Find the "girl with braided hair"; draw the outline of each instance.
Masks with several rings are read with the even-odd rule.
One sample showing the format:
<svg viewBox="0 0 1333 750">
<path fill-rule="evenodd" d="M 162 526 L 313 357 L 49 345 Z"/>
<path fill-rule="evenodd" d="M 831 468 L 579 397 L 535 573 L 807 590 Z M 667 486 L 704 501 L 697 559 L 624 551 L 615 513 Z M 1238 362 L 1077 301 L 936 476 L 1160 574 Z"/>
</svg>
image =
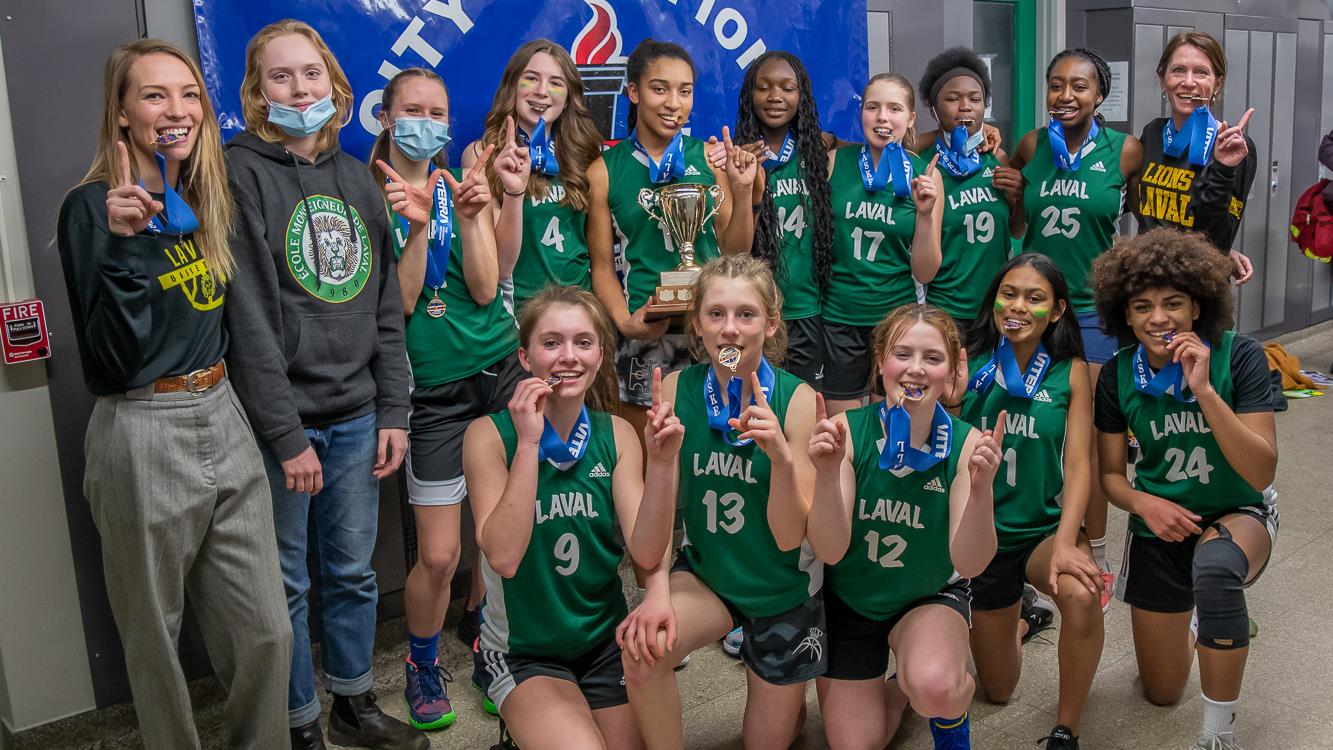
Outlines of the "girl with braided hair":
<svg viewBox="0 0 1333 750">
<path fill-rule="evenodd" d="M 1101 367 L 1116 351 L 1116 340 L 1105 332 L 1092 298 L 1091 269 L 1093 260 L 1111 246 L 1126 195 L 1136 195 L 1143 150 L 1139 139 L 1104 126 L 1096 110 L 1110 92 L 1111 72 L 1102 57 L 1090 49 L 1080 48 L 1060 51 L 1046 68 L 1047 106 L 1052 120 L 1048 126 L 1030 131 L 1021 139 L 1009 167 L 997 169 L 993 183 L 1009 196 L 1011 207 L 1011 229 L 1015 237 L 1023 237 L 1023 251 L 1047 254 L 1067 278 L 1071 300 L 1081 331 L 1090 380 L 1094 385 Z M 1103 610 L 1108 608 L 1114 579 L 1105 561 L 1107 500 L 1094 486 L 1084 523 L 1096 560 L 1104 571 Z"/>
<path fill-rule="evenodd" d="M 788 331 L 789 340 L 785 368 L 818 389 L 823 376 L 823 331 L 820 304 L 831 273 L 833 220 L 829 196 L 827 151 L 832 137 L 822 132 L 810 78 L 803 63 L 789 52 L 769 51 L 757 58 L 747 69 L 738 98 L 735 141 L 753 148 L 763 159 L 767 187 L 756 206 L 755 237 L 752 254 L 770 264 L 783 295 L 782 315 Z"/>
</svg>

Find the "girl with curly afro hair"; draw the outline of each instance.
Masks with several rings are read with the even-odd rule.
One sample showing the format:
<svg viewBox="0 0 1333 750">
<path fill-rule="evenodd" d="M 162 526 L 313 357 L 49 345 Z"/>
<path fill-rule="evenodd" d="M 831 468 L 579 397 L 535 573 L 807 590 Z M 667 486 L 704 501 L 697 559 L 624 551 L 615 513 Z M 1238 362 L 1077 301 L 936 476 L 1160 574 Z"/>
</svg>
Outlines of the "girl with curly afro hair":
<svg viewBox="0 0 1333 750">
<path fill-rule="evenodd" d="M 1157 705 L 1179 701 L 1197 648 L 1204 707 L 1200 747 L 1234 748 L 1236 717 L 1249 637 L 1244 587 L 1253 583 L 1267 564 L 1277 533 L 1276 493 L 1271 490 L 1278 460 L 1271 388 L 1264 352 L 1255 340 L 1231 330 L 1232 302 L 1227 278 L 1234 266 L 1201 235 L 1160 228 L 1118 243 L 1096 261 L 1093 268 L 1097 307 L 1112 333 L 1136 342 L 1119 350 L 1101 371 L 1094 402 L 1102 487 L 1112 503 L 1131 514 L 1129 533 L 1116 593 L 1130 608 L 1136 656 L 1147 699 Z M 1132 430 L 1142 449 L 1132 484 L 1126 476 L 1126 434 Z M 1192 611 L 1197 619 L 1193 648 L 1190 635 Z"/>
<path fill-rule="evenodd" d="M 919 83 L 920 94 L 941 127 L 930 140 L 917 138 L 918 148 L 924 152 L 938 154 L 945 199 L 949 210 L 944 214 L 941 229 L 941 266 L 926 292 L 926 301 L 947 311 L 963 330 L 984 311 L 977 309 L 987 285 L 1008 258 L 1010 209 L 1006 195 L 992 184 L 995 169 L 1008 164 L 1008 156 L 997 146 L 987 152 L 984 117 L 991 94 L 991 79 L 985 63 L 970 49 L 959 47 L 946 50 L 931 59 Z"/>
</svg>

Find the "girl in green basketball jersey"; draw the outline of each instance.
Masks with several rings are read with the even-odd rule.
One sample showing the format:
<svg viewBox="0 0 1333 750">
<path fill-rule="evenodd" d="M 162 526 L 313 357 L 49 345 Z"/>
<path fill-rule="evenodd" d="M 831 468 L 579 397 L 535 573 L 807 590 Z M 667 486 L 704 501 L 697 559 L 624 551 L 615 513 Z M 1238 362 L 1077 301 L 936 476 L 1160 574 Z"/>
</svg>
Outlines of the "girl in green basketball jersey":
<svg viewBox="0 0 1333 750">
<path fill-rule="evenodd" d="M 667 332 L 671 319 L 647 320 L 647 307 L 660 280 L 659 272 L 673 270 L 682 259 L 666 232 L 639 204 L 639 191 L 676 182 L 721 186 L 726 197 L 715 216 L 695 238 L 694 255 L 700 264 L 722 252 L 749 253 L 754 236 L 753 215 L 749 208 L 757 170 L 755 157 L 724 138 L 728 157 L 724 168 L 711 167 L 705 155 L 705 142 L 683 134 L 693 106 L 695 69 L 689 54 L 677 44 L 646 39 L 630 55 L 626 68 L 631 136 L 603 153 L 589 168 L 590 197 L 587 224 L 593 288 L 608 309 L 623 339 L 616 355 L 621 401 L 630 406 L 622 412 L 634 425 L 643 425 L 645 409 L 651 404 L 651 372 L 658 366 L 666 373 L 683 368 L 690 360 L 686 334 Z M 613 259 L 613 236 L 619 240 L 619 255 Z"/>
<path fill-rule="evenodd" d="M 971 580 L 974 617 L 971 642 L 977 677 L 986 698 L 999 704 L 1010 700 L 1023 667 L 1017 634 L 1025 639 L 1041 624 L 1030 615 L 1018 621 L 1026 582 L 1054 599 L 1061 614 L 1059 659 L 1060 697 L 1055 727 L 1045 741 L 1047 750 L 1076 750 L 1079 722 L 1101 654 L 1104 633 L 1100 599 L 1102 580 L 1087 539 L 1080 530 L 1092 478 L 1088 464 L 1092 395 L 1081 351 L 1079 330 L 1062 274 L 1046 256 L 1028 253 L 1007 262 L 991 282 L 982 299 L 993 300 L 993 313 L 977 318 L 966 337 L 966 350 L 974 352 L 960 414 L 965 421 L 983 428 L 995 424 L 1000 412 L 1008 412 L 1002 470 L 995 478 L 993 498 L 999 551 L 983 573 Z"/>
<path fill-rule="evenodd" d="M 938 401 L 954 389 L 960 363 L 959 335 L 951 318 L 938 308 L 914 303 L 895 310 L 874 329 L 874 360 L 889 399 L 828 418 L 821 395 L 808 452 L 816 471 L 814 497 L 808 525 L 809 542 L 827 566 L 828 673 L 817 683 L 826 734 L 831 747 L 883 747 L 892 739 L 907 701 L 930 721 L 936 748 L 969 748 L 967 711 L 975 685 L 967 672 L 970 601 L 966 578 L 981 573 L 996 551 L 996 537 L 992 514 L 992 487 L 1006 425 L 1001 411 L 994 434 L 979 432 L 945 411 Z M 884 680 L 890 649 L 895 655 L 897 675 Z"/>
<path fill-rule="evenodd" d="M 380 118 L 384 128 L 372 152 L 375 175 L 382 180 L 390 210 L 406 326 L 407 352 L 413 375 L 410 447 L 407 465 L 407 495 L 415 514 L 419 555 L 406 580 L 405 601 L 408 646 L 405 698 L 412 724 L 425 730 L 449 726 L 456 716 L 446 691 L 447 673 L 437 662 L 439 632 L 448 606 L 450 583 L 458 563 L 462 501 L 467 492 L 462 468 L 462 437 L 471 420 L 501 407 L 522 375 L 514 352 L 518 343 L 513 321 L 496 294 L 498 274 L 493 226 L 482 213 L 492 198 L 481 166 L 495 149 L 491 146 L 465 176 L 436 167 L 448 138 L 448 98 L 443 83 L 434 72 L 412 67 L 396 75 L 385 88 Z M 516 172 L 514 149 L 506 149 L 498 159 Z"/>
<path fill-rule="evenodd" d="M 656 391 L 647 428 L 650 472 L 664 462 L 671 477 L 662 484 L 674 488 L 664 504 L 645 504 L 639 522 L 645 535 L 650 525 L 643 517 L 652 508 L 658 519 L 650 524 L 659 555 L 669 547 L 674 500 L 681 502 L 686 539 L 670 575 L 670 597 L 649 595 L 617 631 L 625 645 L 625 670 L 630 700 L 650 748 L 683 748 L 680 699 L 672 669 L 682 656 L 741 626 L 744 634 L 739 654 L 747 668 L 747 703 L 743 733 L 746 748 L 786 748 L 797 738 L 803 719 L 805 682 L 823 672 L 825 648 L 820 566 L 804 544 L 812 473 L 805 451 L 814 415 L 814 391 L 794 376 L 769 364 L 780 359 L 785 334 L 779 314 L 780 297 L 768 265 L 747 255 L 718 258 L 703 267 L 690 320 L 706 362 L 667 376 Z M 682 444 L 652 451 L 663 422 L 674 412 L 685 429 Z"/>
<path fill-rule="evenodd" d="M 927 165 L 904 145 L 914 142 L 915 103 L 912 85 L 899 74 L 874 75 L 863 91 L 861 118 L 865 144 L 842 146 L 829 154 L 830 188 L 834 222 L 832 271 L 823 306 L 826 345 L 824 393 L 832 414 L 856 407 L 867 394 L 871 373 L 870 340 L 875 326 L 891 310 L 918 299 L 917 285 L 931 282 L 940 266 L 940 229 L 944 202 L 936 199 L 944 190 L 936 166 L 938 155 Z"/>
<path fill-rule="evenodd" d="M 520 313 L 520 361 L 532 376 L 518 384 L 507 410 L 474 421 L 465 438 L 464 459 L 487 590 L 478 661 L 481 684 L 497 707 L 513 740 L 522 748 L 635 748 L 643 745 L 627 700 L 615 629 L 628 612 L 617 567 L 623 555 L 617 525 L 639 566 L 648 570 L 663 563 L 660 549 L 644 545 L 636 523 L 641 499 L 652 506 L 669 507 L 669 466 L 650 465 L 646 487 L 639 440 L 629 423 L 604 411 L 615 408 L 614 331 L 603 307 L 591 293 L 572 287 L 552 287 L 539 292 Z M 662 438 L 679 442 L 680 422 L 668 419 Z M 665 576 L 649 577 L 649 597 L 666 584 Z"/>
<path fill-rule="evenodd" d="M 831 273 L 833 224 L 829 195 L 827 150 L 832 144 L 832 135 L 822 133 L 809 75 L 800 60 L 789 53 L 771 50 L 758 57 L 748 68 L 739 93 L 736 132 L 737 142 L 761 146 L 766 180 L 762 199 L 756 206 L 754 256 L 770 262 L 784 299 L 782 317 L 788 332 L 787 354 L 782 366 L 819 390 L 824 372 L 824 344 L 820 302 Z"/>
<path fill-rule="evenodd" d="M 927 287 L 926 301 L 947 311 L 963 329 L 975 317 L 988 317 L 977 307 L 985 287 L 1008 256 L 1010 240 L 1007 230 L 1010 211 L 1007 196 L 993 185 L 994 169 L 1008 164 L 1008 156 L 999 148 L 984 153 L 984 114 L 991 95 L 991 81 L 987 66 L 973 51 L 962 47 L 946 50 L 930 60 L 918 86 L 940 127 L 933 142 L 927 146 L 938 154 L 946 208 L 941 229 L 941 262 L 939 271 Z"/>
<path fill-rule="evenodd" d="M 1082 333 L 1084 356 L 1089 365 L 1090 383 L 1095 384 L 1100 366 L 1115 353 L 1116 340 L 1105 333 L 1095 310 L 1090 281 L 1091 261 L 1111 246 L 1118 218 L 1125 209 L 1124 195 L 1135 195 L 1143 148 L 1137 138 L 1103 126 L 1096 110 L 1110 92 L 1111 72 L 1104 61 L 1096 52 L 1080 48 L 1064 50 L 1053 58 L 1046 71 L 1047 88 L 1046 101 L 1052 120 L 1049 126 L 1028 132 L 1021 140 L 1009 167 L 996 170 L 995 185 L 1007 193 L 1013 207 L 1010 224 L 1015 237 L 1023 237 L 1023 251 L 1050 255 L 1065 276 Z M 1096 559 L 1104 571 L 1103 608 L 1109 607 L 1113 578 L 1105 561 L 1106 499 L 1094 483 L 1084 524 Z"/>
<path fill-rule="evenodd" d="M 516 154 L 522 161 L 524 182 L 509 185 L 502 171 L 487 169 L 492 195 L 504 195 L 500 205 L 487 207 L 488 216 L 495 225 L 502 288 L 513 298 L 509 302 L 516 311 L 547 284 L 592 287 L 584 222 L 589 199 L 588 165 L 601 154 L 601 137 L 589 114 L 578 69 L 565 49 L 544 38 L 520 46 L 507 63 L 486 120 L 484 136 L 464 150 L 463 167 L 470 166 L 487 144 L 503 148 L 517 138 Z"/>
<path fill-rule="evenodd" d="M 1160 228 L 1119 243 L 1093 265 L 1097 306 L 1112 333 L 1139 343 L 1119 350 L 1103 370 L 1097 387 L 1095 412 L 1103 488 L 1114 504 L 1132 514 L 1116 595 L 1130 606 L 1135 650 L 1145 695 L 1155 705 L 1175 704 L 1181 697 L 1197 646 L 1204 711 L 1198 747 L 1219 750 L 1236 748 L 1236 717 L 1249 637 L 1244 588 L 1259 577 L 1271 555 L 1278 527 L 1276 494 L 1265 490 L 1274 480 L 1278 456 L 1266 357 L 1256 340 L 1233 332 L 1233 297 L 1227 279 L 1234 265 L 1201 235 Z M 1126 477 L 1126 430 L 1133 430 L 1142 448 L 1132 485 Z"/>
</svg>

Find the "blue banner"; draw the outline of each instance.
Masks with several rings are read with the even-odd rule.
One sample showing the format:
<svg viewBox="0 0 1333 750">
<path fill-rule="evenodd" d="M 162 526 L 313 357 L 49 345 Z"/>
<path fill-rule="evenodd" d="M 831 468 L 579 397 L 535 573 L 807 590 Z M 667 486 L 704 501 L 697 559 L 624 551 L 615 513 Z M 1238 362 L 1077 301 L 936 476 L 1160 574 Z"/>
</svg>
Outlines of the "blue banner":
<svg viewBox="0 0 1333 750">
<path fill-rule="evenodd" d="M 546 36 L 569 49 L 580 69 L 590 110 L 608 141 L 626 137 L 625 59 L 644 37 L 677 42 L 691 52 L 698 70 L 693 110 L 687 130 L 696 137 L 720 136 L 722 126 L 733 124 L 744 67 L 766 50 L 786 50 L 801 58 L 809 70 L 825 130 L 853 119 L 867 75 L 865 0 L 495 0 L 193 0 L 199 49 L 208 90 L 227 140 L 244 128 L 238 93 L 244 72 L 246 41 L 264 25 L 287 17 L 303 20 L 318 30 L 339 60 L 353 87 L 356 109 L 341 138 L 343 148 L 363 160 L 380 128 L 376 117 L 384 84 L 400 69 L 415 66 L 433 68 L 449 87 L 451 128 L 456 135 L 449 147 L 454 164 L 462 148 L 479 136 L 506 61 L 527 40 Z"/>
</svg>

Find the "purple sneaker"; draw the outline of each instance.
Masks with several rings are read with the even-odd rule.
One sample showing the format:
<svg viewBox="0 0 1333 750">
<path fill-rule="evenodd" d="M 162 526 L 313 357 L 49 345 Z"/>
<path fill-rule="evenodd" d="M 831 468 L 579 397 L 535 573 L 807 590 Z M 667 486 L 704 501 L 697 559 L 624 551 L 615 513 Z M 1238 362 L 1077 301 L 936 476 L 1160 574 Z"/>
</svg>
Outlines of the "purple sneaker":
<svg viewBox="0 0 1333 750">
<path fill-rule="evenodd" d="M 456 720 L 456 713 L 452 708 L 447 692 L 446 684 L 453 679 L 447 670 L 440 667 L 438 661 L 426 668 L 420 668 L 408 659 L 405 664 L 406 678 L 406 686 L 404 696 L 412 726 L 421 730 L 433 730 L 448 727 Z"/>
</svg>

